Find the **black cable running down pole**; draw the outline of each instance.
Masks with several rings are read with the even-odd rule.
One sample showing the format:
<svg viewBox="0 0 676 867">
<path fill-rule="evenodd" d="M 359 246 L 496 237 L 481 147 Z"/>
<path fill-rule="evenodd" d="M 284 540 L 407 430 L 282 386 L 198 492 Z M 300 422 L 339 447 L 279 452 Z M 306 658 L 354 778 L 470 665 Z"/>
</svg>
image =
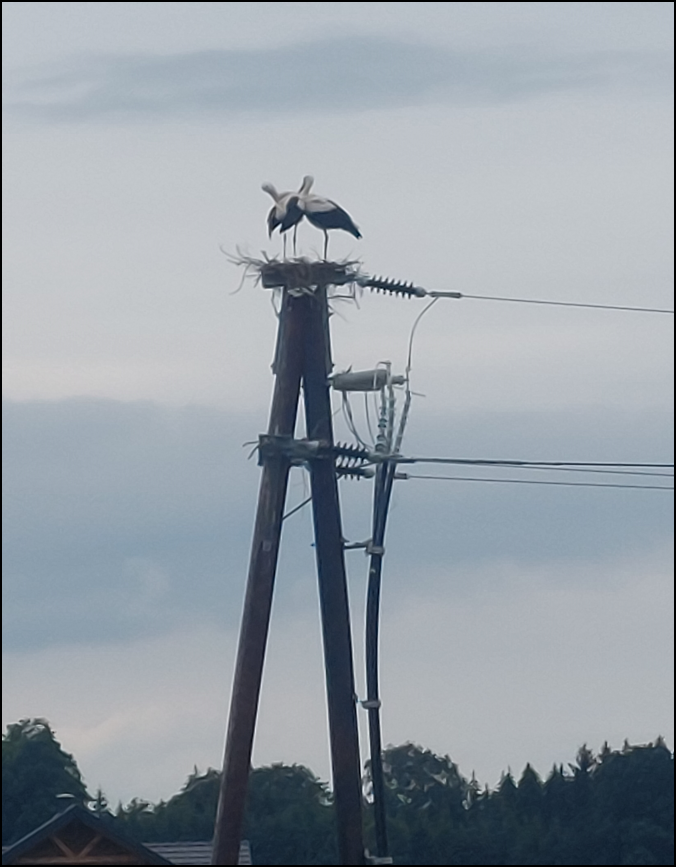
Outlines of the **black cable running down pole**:
<svg viewBox="0 0 676 867">
<path fill-rule="evenodd" d="M 368 712 L 371 778 L 373 789 L 373 803 L 376 845 L 377 858 L 387 858 L 389 854 L 387 835 L 385 793 L 383 775 L 378 666 L 379 638 L 379 618 L 380 596 L 385 530 L 387 516 L 396 466 L 395 462 L 385 461 L 377 467 L 374 490 L 373 527 L 371 543 L 368 585 L 367 590 L 365 649 L 367 698 L 365 705 Z"/>
</svg>

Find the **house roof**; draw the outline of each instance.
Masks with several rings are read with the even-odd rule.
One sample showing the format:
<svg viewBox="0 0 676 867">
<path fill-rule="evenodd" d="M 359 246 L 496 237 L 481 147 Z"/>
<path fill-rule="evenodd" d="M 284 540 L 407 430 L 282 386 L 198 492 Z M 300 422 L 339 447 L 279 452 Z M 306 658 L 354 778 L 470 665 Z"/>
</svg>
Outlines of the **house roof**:
<svg viewBox="0 0 676 867">
<path fill-rule="evenodd" d="M 134 865 L 169 864 L 173 863 L 157 852 L 137 842 L 121 831 L 112 816 L 99 816 L 75 803 L 3 851 L 2 864 L 26 864 L 55 863 L 72 864 L 105 864 L 120 865 L 126 863 Z"/>
<path fill-rule="evenodd" d="M 180 865 L 207 865 L 211 863 L 212 842 L 179 842 L 147 843 L 143 845 L 167 859 L 171 864 Z M 240 846 L 238 865 L 251 865 L 252 863 L 249 841 L 243 840 Z"/>
</svg>

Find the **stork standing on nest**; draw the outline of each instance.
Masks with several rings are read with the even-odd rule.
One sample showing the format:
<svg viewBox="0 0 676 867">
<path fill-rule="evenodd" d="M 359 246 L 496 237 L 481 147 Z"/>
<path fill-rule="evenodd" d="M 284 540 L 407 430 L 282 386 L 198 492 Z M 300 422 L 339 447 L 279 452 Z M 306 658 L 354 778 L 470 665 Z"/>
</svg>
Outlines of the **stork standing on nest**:
<svg viewBox="0 0 676 867">
<path fill-rule="evenodd" d="M 348 232 L 358 239 L 362 237 L 361 233 L 348 213 L 334 201 L 309 193 L 315 179 L 308 175 L 304 177 L 302 184 L 297 195 L 298 199 L 294 204 L 308 220 L 311 224 L 323 231 L 324 235 L 324 260 L 327 260 L 328 242 L 328 229 L 340 229 Z"/>
<path fill-rule="evenodd" d="M 267 221 L 269 238 L 278 226 L 284 242 L 283 248 L 284 252 L 284 258 L 286 258 L 286 233 L 290 228 L 294 227 L 293 240 L 293 247 L 294 257 L 296 253 L 296 236 L 298 223 L 303 219 L 304 213 L 300 208 L 298 204 L 301 191 L 307 194 L 312 184 L 312 179 L 307 187 L 305 183 L 306 177 L 299 191 L 288 191 L 280 194 L 272 183 L 264 183 L 261 188 L 272 197 L 275 203 L 268 214 Z"/>
</svg>

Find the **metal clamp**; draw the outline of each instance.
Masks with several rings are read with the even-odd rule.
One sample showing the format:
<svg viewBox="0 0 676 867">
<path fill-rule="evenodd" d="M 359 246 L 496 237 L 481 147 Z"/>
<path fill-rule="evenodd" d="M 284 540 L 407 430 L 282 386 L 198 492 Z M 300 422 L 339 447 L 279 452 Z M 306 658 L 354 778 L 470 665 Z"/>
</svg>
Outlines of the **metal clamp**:
<svg viewBox="0 0 676 867">
<path fill-rule="evenodd" d="M 343 547 L 345 550 L 366 549 L 370 545 L 371 541 L 370 539 L 362 542 L 350 542 L 344 539 L 343 540 Z"/>
<path fill-rule="evenodd" d="M 381 857 L 370 854 L 368 848 L 365 852 L 365 860 L 367 864 L 379 865 L 382 864 L 393 864 L 393 860 L 391 856 L 385 856 Z"/>
</svg>

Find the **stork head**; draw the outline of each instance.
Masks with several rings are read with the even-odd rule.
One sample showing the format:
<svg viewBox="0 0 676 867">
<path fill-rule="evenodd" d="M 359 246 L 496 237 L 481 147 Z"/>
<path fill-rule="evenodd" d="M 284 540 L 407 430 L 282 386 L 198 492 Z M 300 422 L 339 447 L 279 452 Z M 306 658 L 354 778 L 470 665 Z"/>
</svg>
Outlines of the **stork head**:
<svg viewBox="0 0 676 867">
<path fill-rule="evenodd" d="M 280 196 L 276 188 L 270 183 L 267 182 L 262 184 L 262 190 L 269 194 L 276 202 L 280 200 Z"/>
<path fill-rule="evenodd" d="M 314 176 L 306 175 L 303 179 L 299 192 L 300 195 L 307 195 L 309 192 L 314 182 Z"/>
</svg>

